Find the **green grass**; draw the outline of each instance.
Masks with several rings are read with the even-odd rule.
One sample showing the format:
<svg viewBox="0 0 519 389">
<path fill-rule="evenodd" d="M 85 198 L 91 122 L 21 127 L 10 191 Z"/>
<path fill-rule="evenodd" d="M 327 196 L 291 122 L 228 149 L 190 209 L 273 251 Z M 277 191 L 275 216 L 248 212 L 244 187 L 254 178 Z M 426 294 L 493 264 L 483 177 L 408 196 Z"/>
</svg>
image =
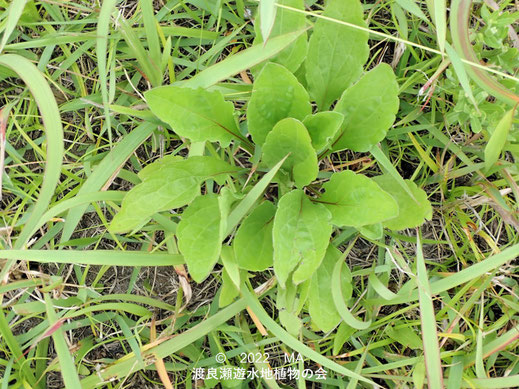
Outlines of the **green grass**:
<svg viewBox="0 0 519 389">
<path fill-rule="evenodd" d="M 462 18 L 468 8 L 473 52 L 466 52 L 464 22 L 448 23 L 444 1 L 362 1 L 370 34 L 369 68 L 383 61 L 392 64 L 399 84 L 400 109 L 394 126 L 372 154 L 346 151 L 324 157 L 318 180 L 328 180 L 332 171 L 347 168 L 371 177 L 384 172 L 413 181 L 426 191 L 434 209 L 433 219 L 417 230 L 387 231 L 382 239 L 371 241 L 349 228 L 336 230 L 331 243 L 345 252 L 345 259 L 337 262 L 331 284 L 335 304 L 341 307 L 341 325 L 327 333 L 320 332 L 310 319 L 304 290 L 296 297 L 302 329 L 295 338 L 276 308 L 278 287 L 272 268 L 262 273 L 240 273 L 232 257 L 224 257 L 202 285 L 190 280 L 175 241 L 179 215 L 163 211 L 133 234 L 113 234 L 107 227 L 119 209 L 125 192 L 140 182 L 137 172 L 166 155 L 209 155 L 246 167 L 246 173 L 227 183 L 237 193 L 249 187 L 247 195 L 237 199 L 228 219 L 226 236 L 231 234 L 261 197 L 277 197 L 272 180 L 281 163 L 259 179 L 249 168 L 260 160 L 246 143 L 223 148 L 207 142 L 191 144 L 160 122 L 147 107 L 142 94 L 153 87 L 170 84 L 219 90 L 243 115 L 252 90 L 247 71 L 272 56 L 297 38 L 302 31 L 269 38 L 266 44 L 252 46 L 257 0 L 191 0 L 150 1 L 85 1 L 0 1 L 0 105 L 7 107 L 5 157 L 0 215 L 0 377 L 0 389 L 34 388 L 253 387 L 344 388 L 348 387 L 509 388 L 519 383 L 519 290 L 516 265 L 519 254 L 518 170 L 519 144 L 517 117 L 512 123 L 496 164 L 486 162 L 485 148 L 504 114 L 514 109 L 519 91 L 517 60 L 507 25 L 517 28 L 517 14 L 488 16 L 480 3 L 470 9 L 464 0 L 452 1 L 450 17 Z M 243 360 L 243 353 L 267 353 L 269 366 L 328 371 L 325 381 L 310 377 L 287 380 L 262 379 L 194 381 L 193 368 L 265 369 L 267 362 Z M 352 298 L 345 302 L 341 295 L 341 276 L 347 266 L 351 273 Z M 309 31 L 322 10 L 321 1 L 306 0 Z M 488 31 L 491 26 L 506 30 L 498 46 Z M 518 12 L 514 1 L 500 1 L 501 11 Z M 304 362 L 286 361 L 284 355 L 299 352 Z M 259 30 L 267 34 L 271 26 L 266 19 Z M 218 352 L 227 355 L 223 364 L 214 360 Z M 231 302 L 223 308 L 219 302 L 228 297 Z M 482 66 L 480 58 L 494 66 Z"/>
</svg>

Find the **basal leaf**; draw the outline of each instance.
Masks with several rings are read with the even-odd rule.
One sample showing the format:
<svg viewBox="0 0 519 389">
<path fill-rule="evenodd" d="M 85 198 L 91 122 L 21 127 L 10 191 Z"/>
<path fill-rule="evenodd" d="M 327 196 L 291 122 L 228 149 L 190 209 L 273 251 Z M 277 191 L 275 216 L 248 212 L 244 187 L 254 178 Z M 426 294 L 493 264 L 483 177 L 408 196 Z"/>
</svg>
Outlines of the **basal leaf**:
<svg viewBox="0 0 519 389">
<path fill-rule="evenodd" d="M 284 66 L 293 73 L 298 69 L 303 62 L 306 56 L 308 47 L 306 31 L 293 42 L 293 43 L 269 60 Z M 296 12 L 280 7 L 275 7 L 277 10 L 274 25 L 270 33 L 270 39 L 277 36 L 303 29 L 306 24 L 306 19 L 304 14 Z M 277 0 L 278 4 L 302 10 L 304 9 L 304 0 Z M 255 22 L 256 37 L 253 44 L 263 44 L 264 40 L 264 34 L 258 31 L 263 24 L 263 13 L 260 17 L 260 23 Z M 253 68 L 253 74 L 261 70 L 261 64 Z"/>
<path fill-rule="evenodd" d="M 382 190 L 374 181 L 369 178 L 362 175 L 358 175 L 351 171 L 342 171 L 332 175 L 330 181 L 324 184 L 325 193 L 320 197 L 318 201 L 323 204 L 332 214 L 332 223 L 340 227 L 350 226 L 357 227 L 374 224 L 396 217 L 398 214 L 398 205 L 391 195 Z"/>
<path fill-rule="evenodd" d="M 272 232 L 274 217 L 276 212 L 276 208 L 270 201 L 266 201 L 254 209 L 254 210 L 243 222 L 237 231 L 233 246 L 236 258 L 240 267 L 247 270 L 254 271 L 262 271 L 273 265 L 273 253 Z"/>
<path fill-rule="evenodd" d="M 388 130 L 393 123 L 399 107 L 398 90 L 398 85 L 393 71 L 389 65 L 383 63 L 367 73 L 354 85 L 345 91 L 335 108 L 336 112 L 342 113 L 345 117 L 340 130 L 332 145 L 332 151 L 349 149 L 359 152 L 364 152 L 370 150 L 372 146 L 384 139 Z"/>
<path fill-rule="evenodd" d="M 248 129 L 253 138 L 254 142 L 259 146 L 263 145 L 268 134 L 276 124 L 276 123 L 285 118 L 290 117 L 301 120 L 311 113 L 311 107 L 308 95 L 305 89 L 298 81 L 293 74 L 284 67 L 274 63 L 267 63 L 253 84 L 253 89 L 247 110 Z"/>
<path fill-rule="evenodd" d="M 331 245 L 327 249 L 324 259 L 319 267 L 312 277 L 310 286 L 311 292 L 309 295 L 309 312 L 312 320 L 319 329 L 324 332 L 330 331 L 338 325 L 341 320 L 341 317 L 338 312 L 333 301 L 332 293 L 330 285 L 335 264 L 342 254 L 338 249 Z M 345 301 L 350 300 L 352 293 L 352 283 L 351 274 L 346 271 L 341 272 L 342 282 L 342 290 Z"/>
<path fill-rule="evenodd" d="M 330 20 L 318 19 L 315 24 L 313 33 L 310 39 L 307 58 L 305 63 L 306 71 L 306 77 L 310 93 L 320 109 L 324 110 L 329 108 L 333 102 L 339 98 L 346 88 L 356 81 L 361 74 L 363 65 L 368 58 L 369 50 L 368 43 L 368 33 Z M 363 19 L 363 10 L 359 0 L 329 0 L 324 12 L 324 16 L 363 27 L 367 27 Z"/>
<path fill-rule="evenodd" d="M 507 139 L 507 137 L 512 126 L 515 110 L 515 108 L 506 113 L 497 125 L 488 142 L 486 146 L 484 151 L 485 159 L 485 167 L 488 169 L 494 165 L 497 161 L 501 152 L 502 151 Z"/>
<path fill-rule="evenodd" d="M 200 283 L 206 278 L 216 263 L 220 255 L 222 241 L 224 236 L 226 215 L 222 215 L 219 198 L 215 195 L 212 194 L 198 197 L 184 210 L 181 220 L 178 225 L 177 230 L 178 248 L 183 255 L 187 264 L 189 273 L 195 282 Z"/>
<path fill-rule="evenodd" d="M 274 270 L 280 285 L 284 287 L 290 273 L 295 269 L 292 279 L 296 285 L 311 277 L 313 273 L 319 266 L 325 254 L 328 245 L 332 230 L 329 220 L 330 216 L 328 211 L 321 204 L 313 204 L 304 194 L 302 190 L 293 190 L 285 195 L 280 199 L 274 221 L 273 232 L 274 258 Z"/>
<path fill-rule="evenodd" d="M 409 180 L 404 180 L 415 199 L 412 198 L 400 185 L 395 179 L 388 175 L 381 175 L 373 179 L 381 188 L 392 196 L 398 204 L 399 209 L 399 213 L 397 217 L 384 221 L 383 225 L 388 228 L 394 230 L 401 230 L 407 228 L 412 228 L 417 227 L 424 223 L 425 219 L 430 220 L 432 216 L 432 208 L 425 191 L 417 187 L 415 183 Z"/>
<path fill-rule="evenodd" d="M 208 91 L 200 88 L 192 89 L 187 87 L 166 86 L 155 88 L 145 93 L 146 100 L 152 112 L 160 119 L 170 125 L 175 133 L 194 142 L 208 141 L 219 142 L 223 147 L 227 147 L 232 139 L 237 138 L 239 133 L 234 116 L 234 105 L 230 102 L 226 102 L 222 94 L 218 91 Z"/>
<path fill-rule="evenodd" d="M 221 183 L 229 174 L 237 172 L 237 168 L 219 159 L 212 157 L 199 156 L 182 160 L 172 157 L 167 157 L 148 166 L 141 171 L 140 177 L 143 181 L 128 192 L 122 202 L 121 209 L 111 222 L 110 228 L 111 232 L 122 232 L 132 230 L 148 221 L 154 213 L 184 206 L 188 204 L 200 194 L 200 186 L 203 181 L 209 178 Z"/>
<path fill-rule="evenodd" d="M 344 116 L 338 112 L 324 111 L 326 112 L 320 112 L 314 115 L 307 116 L 303 122 L 309 133 L 312 140 L 312 144 L 315 150 L 319 151 L 325 148 L 334 137 L 341 126 L 344 119 Z"/>
<path fill-rule="evenodd" d="M 290 154 L 280 169 L 289 173 L 291 178 L 299 188 L 309 184 L 316 179 L 318 172 L 318 164 L 316 152 L 312 146 L 310 135 L 305 127 L 299 120 L 291 118 L 287 118 L 280 121 L 274 126 L 273 130 L 269 133 L 263 146 L 263 155 L 262 160 L 271 168 L 285 156 Z"/>
</svg>

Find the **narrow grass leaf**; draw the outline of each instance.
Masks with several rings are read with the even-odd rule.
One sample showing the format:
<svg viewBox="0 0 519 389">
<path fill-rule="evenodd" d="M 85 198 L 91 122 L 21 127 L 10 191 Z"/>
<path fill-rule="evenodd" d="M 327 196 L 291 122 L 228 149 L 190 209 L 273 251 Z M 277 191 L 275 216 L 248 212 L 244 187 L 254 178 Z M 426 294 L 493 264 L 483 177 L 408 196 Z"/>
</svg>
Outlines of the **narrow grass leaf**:
<svg viewBox="0 0 519 389">
<path fill-rule="evenodd" d="M 256 297 L 251 294 L 243 284 L 241 290 L 248 305 L 261 321 L 263 325 L 287 346 L 312 360 L 317 363 L 347 377 L 359 379 L 358 380 L 375 386 L 375 383 L 368 379 L 336 363 L 310 348 L 292 336 L 287 332 L 271 318 L 261 305 Z"/>
<path fill-rule="evenodd" d="M 514 108 L 506 113 L 501 119 L 498 123 L 491 136 L 486 146 L 484 151 L 485 159 L 485 167 L 488 171 L 497 161 L 504 147 L 507 140 L 508 135 L 512 127 L 515 112 L 516 108 Z"/>
<path fill-rule="evenodd" d="M 102 4 L 97 24 L 96 37 L 96 53 L 100 87 L 104 109 L 105 121 L 105 126 L 108 130 L 110 144 L 112 139 L 111 126 L 111 118 L 109 108 L 108 80 L 107 61 L 107 46 L 110 24 L 110 18 L 115 6 L 117 0 L 105 0 Z"/>
<path fill-rule="evenodd" d="M 479 310 L 480 312 L 479 324 L 477 333 L 476 344 L 475 366 L 476 372 L 476 376 L 479 378 L 487 378 L 485 371 L 483 359 L 483 339 L 484 317 L 484 295 L 481 295 L 481 302 Z"/>
<path fill-rule="evenodd" d="M 384 170 L 385 169 L 388 174 L 392 176 L 417 205 L 421 205 L 415 197 L 413 192 L 411 189 L 400 175 L 389 159 L 388 159 L 384 153 L 377 145 L 376 145 L 371 148 L 370 152 L 375 158 Z"/>
<path fill-rule="evenodd" d="M 266 60 L 278 53 L 287 47 L 306 31 L 305 29 L 282 35 L 271 39 L 264 45 L 257 45 L 247 49 L 235 55 L 229 56 L 224 60 L 213 65 L 186 81 L 179 83 L 180 84 L 194 88 L 199 87 L 206 88 L 215 84 L 220 81 L 225 80 Z"/>
<path fill-rule="evenodd" d="M 460 355 L 458 356 L 454 356 L 451 365 L 448 369 L 447 389 L 456 389 L 460 388 L 463 378 L 464 365 L 463 362 L 464 357 Z"/>
<path fill-rule="evenodd" d="M 17 340 L 12 331 L 9 322 L 4 314 L 4 310 L 0 308 L 0 334 L 13 356 L 16 360 L 22 366 L 20 370 L 25 376 L 29 382 L 34 387 L 36 380 L 34 374 L 30 365 L 26 360 L 24 355 L 20 344 Z"/>
<path fill-rule="evenodd" d="M 373 271 L 369 276 L 369 281 L 370 285 L 383 299 L 387 300 L 391 300 L 398 296 L 394 293 L 385 286 L 376 275 Z"/>
<path fill-rule="evenodd" d="M 477 378 L 471 379 L 467 378 L 462 384 L 462 388 L 467 388 L 490 389 L 506 388 L 507 389 L 517 387 L 517 383 L 519 382 L 519 375 L 511 375 L 506 377 L 490 378 L 483 378 L 481 379 Z"/>
<path fill-rule="evenodd" d="M 416 4 L 415 0 L 396 0 L 397 5 L 398 4 L 404 9 L 410 13 L 416 16 L 425 22 L 428 22 L 428 20 L 421 8 Z"/>
<path fill-rule="evenodd" d="M 433 0 L 434 4 L 434 18 L 437 35 L 438 43 L 441 53 L 443 54 L 445 50 L 446 40 L 447 25 L 446 6 L 446 0 Z"/>
<path fill-rule="evenodd" d="M 492 271 L 519 256 L 519 243 L 506 249 L 501 252 L 473 265 L 440 280 L 432 282 L 430 285 L 432 296 L 461 285 Z M 398 298 L 388 301 L 381 299 L 375 299 L 367 301 L 371 304 L 401 304 L 415 301 L 419 298 L 418 294 L 418 290 L 415 289 L 409 292 L 397 294 Z"/>
<path fill-rule="evenodd" d="M 270 35 L 275 22 L 276 12 L 277 9 L 276 4 L 277 0 L 260 0 L 259 10 L 260 14 L 260 28 L 263 40 L 266 44 Z"/>
<path fill-rule="evenodd" d="M 365 322 L 358 319 L 351 313 L 346 304 L 342 293 L 341 278 L 342 266 L 345 258 L 349 250 L 346 250 L 346 255 L 342 255 L 336 262 L 332 276 L 331 284 L 333 300 L 338 311 L 342 319 L 350 326 L 356 329 L 363 330 L 368 329 L 371 325 L 371 319 Z"/>
<path fill-rule="evenodd" d="M 230 213 L 227 219 L 227 228 L 225 234 L 227 237 L 248 213 L 270 183 L 288 156 L 286 156 L 265 175 L 251 190 L 247 195 Z"/>
<path fill-rule="evenodd" d="M 145 122 L 138 126 L 120 140 L 115 146 L 103 159 L 90 175 L 83 183 L 78 191 L 77 196 L 98 191 L 115 175 L 118 170 L 131 155 L 137 147 L 151 135 L 156 126 L 154 124 Z M 73 207 L 67 214 L 60 242 L 62 243 L 68 241 L 72 235 L 76 227 L 87 208 L 88 204 Z"/>
<path fill-rule="evenodd" d="M 118 22 L 121 28 L 121 33 L 131 52 L 136 59 L 139 67 L 147 81 L 149 81 L 153 87 L 157 87 L 161 85 L 162 81 L 162 75 L 160 71 L 160 59 L 156 63 L 149 60 L 149 53 L 144 48 L 139 38 L 130 24 L 121 15 L 119 22 Z"/>
<path fill-rule="evenodd" d="M 27 0 L 13 0 L 9 7 L 5 12 L 8 13 L 7 21 L 5 26 L 3 30 L 3 35 L 2 39 L 0 43 L 0 53 L 2 52 L 9 38 L 16 27 L 19 19 L 24 9 Z"/>
<path fill-rule="evenodd" d="M 131 349 L 136 356 L 137 360 L 142 363 L 143 361 L 142 355 L 140 351 L 140 348 L 135 338 L 134 334 L 132 334 L 131 330 L 126 322 L 122 316 L 118 315 L 114 317 L 123 333 L 125 341 L 129 344 Z"/>
<path fill-rule="evenodd" d="M 165 340 L 161 343 L 149 346 L 147 345 L 141 348 L 141 351 L 145 361 L 147 357 L 154 355 L 159 358 L 164 358 L 192 344 L 197 340 L 215 330 L 220 326 L 232 318 L 247 307 L 246 300 L 243 298 L 214 314 L 199 324 L 170 339 Z M 144 363 L 140 363 L 136 360 L 136 356 L 133 353 L 121 358 L 95 374 L 85 378 L 81 382 L 83 388 L 93 388 L 112 377 L 121 379 L 125 377 L 129 374 L 143 369 L 148 366 Z"/>
<path fill-rule="evenodd" d="M 5 259 L 33 261 L 43 263 L 63 263 L 101 265 L 114 266 L 168 266 L 179 265 L 184 263 L 183 257 L 179 254 L 168 254 L 164 253 L 154 254 L 138 251 L 122 251 L 100 250 L 91 251 L 55 250 L 2 250 L 0 256 Z"/>
<path fill-rule="evenodd" d="M 67 344 L 65 340 L 65 335 L 61 326 L 57 326 L 59 320 L 55 312 L 50 296 L 46 293 L 44 294 L 48 319 L 51 327 L 56 326 L 55 330 L 52 334 L 55 349 L 59 361 L 61 374 L 66 388 L 68 389 L 79 388 L 81 387 L 80 381 L 77 373 L 74 361 Z"/>
<path fill-rule="evenodd" d="M 14 248 L 19 249 L 23 248 L 30 237 L 30 233 L 48 206 L 53 196 L 61 174 L 61 169 L 64 151 L 63 138 L 63 130 L 60 116 L 57 104 L 52 91 L 40 71 L 27 59 L 18 55 L 12 54 L 0 55 L 0 65 L 8 68 L 16 72 L 21 79 L 27 84 L 36 102 L 42 117 L 47 143 L 47 157 L 43 182 L 37 202 L 32 208 L 29 218 L 26 222 L 22 231 L 14 244 Z M 10 260 L 5 264 L 0 273 L 0 279 L 5 279 L 6 275 L 14 263 L 14 260 Z"/>
<path fill-rule="evenodd" d="M 121 202 L 124 197 L 125 192 L 109 191 L 104 192 L 97 192 L 82 194 L 61 202 L 57 204 L 42 215 L 42 216 L 38 222 L 34 227 L 30 235 L 31 236 L 42 226 L 53 218 L 70 209 L 81 205 L 99 201 L 110 201 Z"/>
<path fill-rule="evenodd" d="M 421 246 L 420 236 L 418 236 L 416 262 L 417 260 L 417 279 L 419 298 L 423 345 L 424 349 L 425 362 L 428 380 L 428 387 L 431 389 L 443 389 L 443 377 L 437 331 L 436 326 L 436 317 L 434 309 L 431 290 L 428 279 L 427 272 Z"/>
<path fill-rule="evenodd" d="M 462 87 L 469 99 L 472 103 L 477 111 L 479 112 L 478 104 L 477 103 L 472 92 L 472 89 L 470 85 L 469 78 L 465 66 L 462 61 L 455 49 L 448 43 L 446 43 L 445 48 L 448 56 L 454 68 L 454 70 Z"/>
<path fill-rule="evenodd" d="M 8 389 L 9 382 L 11 381 L 10 376 L 11 378 L 11 373 L 13 365 L 15 360 L 14 357 L 11 357 L 5 366 L 5 370 L 4 370 L 2 379 L 2 383 L 0 387 L 2 389 Z"/>
<path fill-rule="evenodd" d="M 148 48 L 149 52 L 149 56 L 151 60 L 153 65 L 158 68 L 161 68 L 161 56 L 159 36 L 157 30 L 158 24 L 154 16 L 153 2 L 146 0 L 140 0 L 139 3 L 142 11 L 142 15 Z"/>
</svg>

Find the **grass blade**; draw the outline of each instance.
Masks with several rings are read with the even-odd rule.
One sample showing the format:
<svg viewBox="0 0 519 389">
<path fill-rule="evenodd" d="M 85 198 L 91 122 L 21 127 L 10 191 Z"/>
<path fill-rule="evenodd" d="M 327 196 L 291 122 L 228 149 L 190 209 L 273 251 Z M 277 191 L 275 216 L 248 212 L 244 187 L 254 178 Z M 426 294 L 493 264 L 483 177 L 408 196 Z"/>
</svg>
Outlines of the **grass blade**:
<svg viewBox="0 0 519 389">
<path fill-rule="evenodd" d="M 285 157 L 268 172 L 253 188 L 247 195 L 232 211 L 229 215 L 227 221 L 227 229 L 224 236 L 228 236 L 232 231 L 240 222 L 245 216 L 259 198 L 270 183 L 286 159 L 288 157 Z"/>
<path fill-rule="evenodd" d="M 266 60 L 275 55 L 287 47 L 299 37 L 306 29 L 301 30 L 278 36 L 270 40 L 264 45 L 255 45 L 235 55 L 229 57 L 222 61 L 215 64 L 199 73 L 187 81 L 180 82 L 180 84 L 194 88 L 199 87 L 206 88 L 215 84 L 220 81 L 225 80 Z"/>
<path fill-rule="evenodd" d="M 461 84 L 463 89 L 474 106 L 477 112 L 480 112 L 476 101 L 473 95 L 468 76 L 465 67 L 460 58 L 458 54 L 450 44 L 446 43 L 445 48 L 448 56 L 452 64 L 456 74 Z"/>
<path fill-rule="evenodd" d="M 434 281 L 430 285 L 432 296 L 461 285 L 492 271 L 519 256 L 519 243 L 495 255 L 491 256 L 486 259 L 438 281 Z M 415 289 L 411 292 L 403 294 L 399 293 L 395 299 L 388 301 L 381 299 L 366 300 L 370 304 L 380 304 L 384 305 L 393 304 L 402 304 L 418 300 L 418 290 Z"/>
<path fill-rule="evenodd" d="M 67 344 L 65 340 L 65 335 L 61 326 L 61 322 L 54 311 L 53 305 L 49 295 L 46 292 L 44 296 L 45 299 L 47 315 L 50 326 L 53 330 L 52 335 L 56 352 L 57 353 L 61 372 L 65 385 L 66 389 L 75 389 L 81 387 L 80 381 L 76 371 L 74 360 L 70 352 Z"/>
<path fill-rule="evenodd" d="M 140 0 L 139 2 L 142 12 L 144 27 L 146 33 L 146 37 L 148 45 L 149 55 L 153 65 L 158 68 L 160 68 L 161 60 L 161 53 L 160 49 L 159 36 L 157 30 L 157 22 L 154 16 L 153 2 L 146 0 Z"/>
<path fill-rule="evenodd" d="M 149 137 L 156 126 L 151 123 L 145 122 L 134 129 L 121 140 L 106 156 L 82 185 L 77 194 L 79 196 L 85 194 L 99 191 L 126 161 L 137 147 Z M 69 240 L 87 207 L 87 205 L 82 205 L 71 209 L 67 214 L 61 238 L 62 243 Z"/>
<path fill-rule="evenodd" d="M 396 0 L 397 5 L 398 4 L 404 9 L 410 13 L 416 16 L 425 22 L 429 22 L 427 18 L 421 9 L 416 3 L 414 0 Z"/>
<path fill-rule="evenodd" d="M 31 236 L 42 226 L 51 219 L 68 210 L 71 208 L 90 203 L 100 201 L 114 201 L 119 202 L 123 200 L 125 192 L 109 191 L 98 192 L 83 194 L 79 194 L 70 199 L 62 201 L 50 209 L 45 213 L 34 227 L 32 233 L 29 235 Z"/>
<path fill-rule="evenodd" d="M 446 4 L 446 0 L 434 0 L 434 16 L 438 42 L 439 47 L 442 54 L 445 52 L 446 38 L 447 27 Z"/>
<path fill-rule="evenodd" d="M 97 63 L 99 71 L 99 80 L 105 116 L 105 128 L 108 132 L 110 144 L 112 143 L 111 118 L 109 108 L 108 80 L 107 59 L 107 46 L 111 15 L 115 7 L 117 0 L 105 0 L 102 4 L 97 24 L 96 39 L 96 45 Z"/>
<path fill-rule="evenodd" d="M 2 39 L 0 43 L 0 53 L 2 52 L 9 38 L 16 27 L 19 19 L 21 16 L 25 7 L 27 0 L 13 0 L 9 8 L 5 11 L 8 15 L 7 22 L 3 31 L 3 35 Z"/>
<path fill-rule="evenodd" d="M 119 23 L 122 35 L 129 48 L 135 57 L 141 69 L 142 73 L 151 84 L 154 87 L 159 87 L 162 83 L 162 75 L 159 68 L 160 64 L 160 59 L 156 64 L 152 61 L 150 62 L 148 53 L 143 46 L 137 35 L 130 24 L 121 16 Z"/>
<path fill-rule="evenodd" d="M 141 351 L 144 359 L 153 355 L 159 358 L 164 358 L 192 344 L 198 339 L 213 331 L 240 312 L 245 309 L 246 305 L 245 299 L 242 298 L 211 316 L 197 325 L 171 339 L 166 340 L 156 345 L 142 347 Z M 108 380 L 112 377 L 121 379 L 132 372 L 138 371 L 143 369 L 148 365 L 138 362 L 135 355 L 132 353 L 111 364 L 97 374 L 93 374 L 81 381 L 82 388 L 92 388 L 96 387 L 101 383 Z"/>
<path fill-rule="evenodd" d="M 485 159 L 485 167 L 488 171 L 497 161 L 504 147 L 507 140 L 508 135 L 512 127 L 513 123 L 514 116 L 517 106 L 505 114 L 498 123 L 487 144 L 484 151 Z"/>
<path fill-rule="evenodd" d="M 152 254 L 146 252 L 136 251 L 122 251 L 100 250 L 91 251 L 59 250 L 2 250 L 1 257 L 6 259 L 31 261 L 43 263 L 65 263 L 116 266 L 170 266 L 183 264 L 184 262 L 182 255 L 178 254 L 156 253 Z"/>
<path fill-rule="evenodd" d="M 12 54 L 0 55 L 0 65 L 7 67 L 16 72 L 27 85 L 32 93 L 40 111 L 46 133 L 47 143 L 47 159 L 43 182 L 38 200 L 32 210 L 31 215 L 15 244 L 15 248 L 22 248 L 28 240 L 33 226 L 36 225 L 48 206 L 53 195 L 61 173 L 61 168 L 63 156 L 63 131 L 58 107 L 53 94 L 45 79 L 38 69 L 27 58 Z"/>
<path fill-rule="evenodd" d="M 32 230 L 47 208 L 53 196 L 60 177 L 64 151 L 63 138 L 63 130 L 60 116 L 57 104 L 52 91 L 40 71 L 27 59 L 18 55 L 12 54 L 0 55 L 0 65 L 8 68 L 16 72 L 19 76 L 28 86 L 36 102 L 41 114 L 47 140 L 47 158 L 43 182 L 37 202 L 33 207 L 30 216 L 15 243 L 13 248 L 20 249 L 25 246 L 30 236 Z M 0 279 L 4 279 L 7 274 L 14 263 L 14 259 L 6 263 L 0 273 Z"/>
<path fill-rule="evenodd" d="M 271 32 L 274 25 L 276 14 L 277 7 L 276 6 L 276 0 L 260 0 L 259 10 L 260 14 L 260 28 L 264 44 L 267 42 Z"/>
<path fill-rule="evenodd" d="M 374 383 L 368 379 L 336 363 L 313 350 L 296 339 L 287 332 L 273 320 L 263 308 L 256 297 L 252 295 L 246 286 L 242 285 L 241 291 L 248 305 L 261 322 L 267 328 L 287 346 L 312 360 L 317 363 L 347 377 L 359 379 L 357 380 L 374 385 Z"/>
<path fill-rule="evenodd" d="M 412 192 L 407 185 L 404 180 L 381 149 L 376 145 L 369 151 L 375 158 L 381 167 L 387 171 L 387 173 L 391 175 L 414 201 L 418 203 L 415 198 Z"/>
<path fill-rule="evenodd" d="M 353 316 L 349 310 L 345 302 L 342 294 L 341 285 L 341 274 L 343 262 L 353 246 L 352 243 L 345 252 L 338 260 L 335 265 L 332 275 L 332 279 L 331 284 L 332 295 L 334 302 L 335 306 L 341 317 L 347 324 L 356 329 L 363 330 L 369 328 L 371 324 L 371 320 L 364 322 L 360 320 Z"/>
<path fill-rule="evenodd" d="M 422 251 L 421 240 L 419 234 L 417 245 L 417 255 L 416 259 L 417 263 L 417 279 L 419 298 L 422 335 L 426 368 L 428 380 L 428 388 L 433 389 L 441 389 L 444 387 L 443 382 L 443 374 L 441 364 L 440 351 L 436 326 L 436 317 L 433 304 L 432 294 L 427 275 L 427 271 Z"/>
</svg>

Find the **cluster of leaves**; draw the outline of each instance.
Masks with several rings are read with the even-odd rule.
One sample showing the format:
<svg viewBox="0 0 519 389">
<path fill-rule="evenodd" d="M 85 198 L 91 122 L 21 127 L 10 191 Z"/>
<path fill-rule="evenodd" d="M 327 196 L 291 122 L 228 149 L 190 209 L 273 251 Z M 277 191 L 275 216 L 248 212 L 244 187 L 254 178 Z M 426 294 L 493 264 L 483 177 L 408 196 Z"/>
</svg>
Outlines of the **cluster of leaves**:
<svg viewBox="0 0 519 389">
<path fill-rule="evenodd" d="M 221 91 L 183 86 L 158 87 L 145 93 L 147 103 L 154 114 L 180 136 L 194 142 L 218 142 L 222 149 L 235 142 L 251 153 L 254 168 L 251 173 L 215 156 L 166 157 L 144 168 L 138 175 L 142 181 L 127 194 L 111 225 L 113 233 L 139 229 L 159 211 L 176 210 L 180 218 L 176 232 L 179 252 L 184 256 L 191 277 L 197 282 L 203 282 L 221 257 L 224 267 L 224 279 L 231 280 L 222 298 L 222 306 L 239 293 L 239 271 L 261 271 L 273 266 L 279 284 L 278 305 L 282 322 L 297 333 L 298 326 L 289 325 L 297 316 L 306 298 L 296 299 L 297 293 L 303 296 L 312 283 L 319 290 L 309 301 L 312 318 L 320 329 L 327 331 L 339 324 L 340 316 L 328 294 L 334 265 L 340 257 L 340 251 L 330 245 L 331 234 L 337 229 L 354 228 L 368 238 L 381 239 L 384 227 L 395 230 L 419 226 L 432 212 L 426 193 L 412 182 L 386 174 L 372 178 L 348 170 L 333 173 L 323 185 L 319 169 L 320 161 L 331 153 L 347 149 L 359 152 L 369 151 L 384 139 L 395 118 L 399 105 L 397 81 L 390 66 L 381 64 L 366 72 L 362 69 L 368 57 L 368 36 L 366 32 L 319 18 L 309 39 L 306 32 L 270 61 L 253 69 L 256 75 L 251 96 L 246 108 L 246 126 L 239 126 L 233 102 L 226 101 Z M 229 248 L 227 220 L 234 202 L 248 193 L 247 189 L 238 192 L 231 183 L 234 176 L 242 174 L 259 175 L 274 168 L 281 160 L 282 164 L 274 179 L 278 187 L 278 200 L 258 202 L 239 227 Z M 329 0 L 323 16 L 365 27 L 362 7 L 358 0 Z M 305 15 L 280 8 L 271 37 L 303 28 L 306 24 Z M 303 10 L 303 0 L 282 0 L 280 4 Z M 351 296 L 347 272 L 344 272 L 344 298 Z M 220 194 L 213 193 L 214 181 Z M 200 193 L 205 182 L 205 194 Z M 255 44 L 263 44 L 259 37 Z"/>
</svg>

